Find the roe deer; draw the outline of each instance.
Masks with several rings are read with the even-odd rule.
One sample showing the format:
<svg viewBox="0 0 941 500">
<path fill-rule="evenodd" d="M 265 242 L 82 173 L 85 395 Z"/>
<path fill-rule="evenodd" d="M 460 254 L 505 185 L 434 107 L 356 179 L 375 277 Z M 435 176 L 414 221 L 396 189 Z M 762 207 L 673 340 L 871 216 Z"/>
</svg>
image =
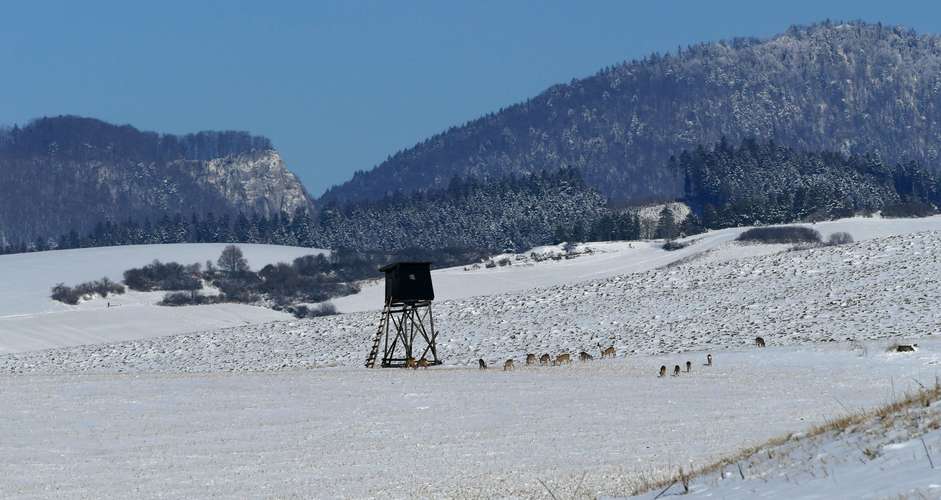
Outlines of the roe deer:
<svg viewBox="0 0 941 500">
<path fill-rule="evenodd" d="M 539 364 L 544 366 L 548 366 L 550 363 L 551 359 L 550 355 L 546 354 L 543 354 L 539 359 Z"/>
<path fill-rule="evenodd" d="M 691 361 L 686 361 L 686 371 L 688 374 L 691 370 Z"/>
<path fill-rule="evenodd" d="M 658 377 L 663 377 L 666 375 L 667 369 L 665 365 L 662 365 L 660 368 Z"/>
<path fill-rule="evenodd" d="M 675 365 L 673 372 L 673 376 L 678 376 L 680 373 L 680 367 L 679 365 Z"/>
<path fill-rule="evenodd" d="M 705 365 L 706 366 L 712 366 L 712 362 L 713 362 L 711 354 L 707 354 L 707 361 Z"/>
<path fill-rule="evenodd" d="M 557 356 L 554 363 L 555 365 L 570 364 L 571 362 L 570 354 L 566 353 L 562 353 Z"/>
<path fill-rule="evenodd" d="M 536 363 L 537 359 L 535 354 L 527 354 L 526 359 L 526 365 L 532 365 Z"/>
<path fill-rule="evenodd" d="M 513 359 L 510 359 L 506 360 L 503 367 L 504 371 L 512 371 L 514 368 L 514 363 Z"/>
<path fill-rule="evenodd" d="M 760 348 L 764 348 L 765 346 L 765 342 L 763 338 L 761 337 L 756 337 L 755 340 L 755 345 Z"/>
<path fill-rule="evenodd" d="M 588 353 L 584 351 L 580 352 L 579 357 L 580 361 L 589 361 L 593 359 L 593 357 Z"/>
<path fill-rule="evenodd" d="M 611 346 L 607 348 L 602 350 L 601 354 L 602 358 L 613 357 L 611 358 L 616 357 L 616 351 L 614 347 L 615 346 Z"/>
<path fill-rule="evenodd" d="M 483 370 L 487 369 L 487 365 L 485 361 L 483 359 L 479 359 L 478 361 L 479 365 L 479 369 Z"/>
<path fill-rule="evenodd" d="M 416 369 L 419 367 L 426 369 L 428 368 L 430 364 L 428 360 L 427 359 L 423 357 L 417 361 Z"/>
<path fill-rule="evenodd" d="M 417 368 L 417 363 L 415 359 L 410 356 L 406 358 L 406 365 L 405 363 L 406 368 Z"/>
</svg>

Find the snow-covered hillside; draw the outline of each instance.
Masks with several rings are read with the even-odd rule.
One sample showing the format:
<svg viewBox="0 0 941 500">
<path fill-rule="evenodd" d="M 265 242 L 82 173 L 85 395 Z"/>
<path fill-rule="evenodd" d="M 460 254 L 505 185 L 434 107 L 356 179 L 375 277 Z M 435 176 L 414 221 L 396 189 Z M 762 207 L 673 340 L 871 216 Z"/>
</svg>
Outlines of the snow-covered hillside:
<svg viewBox="0 0 941 500">
<path fill-rule="evenodd" d="M 72 306 L 51 300 L 49 296 L 51 287 L 60 281 L 72 285 L 106 276 L 119 282 L 125 270 L 144 265 L 154 260 L 173 261 L 185 264 L 215 261 L 226 244 L 169 244 L 96 248 L 4 255 L 0 259 L 0 352 L 13 352 L 54 347 L 142 338 L 287 319 L 289 315 L 257 307 L 224 304 L 193 308 L 169 308 L 153 306 L 164 294 L 129 292 L 125 295 L 93 300 Z M 250 266 L 256 269 L 273 262 L 290 261 L 299 256 L 321 251 L 307 248 L 246 244 L 240 246 Z"/>
<path fill-rule="evenodd" d="M 759 334 L 771 345 L 874 339 L 900 339 L 932 336 L 941 332 L 941 291 L 936 282 L 941 270 L 941 231 L 872 239 L 848 245 L 755 256 L 734 260 L 694 260 L 667 268 L 501 294 L 437 301 L 434 306 L 440 353 L 446 364 L 469 365 L 482 358 L 493 361 L 535 353 L 593 351 L 612 344 L 622 353 L 653 354 L 693 350 L 734 348 L 751 344 Z M 188 371 L 269 370 L 331 366 L 362 366 L 379 315 L 375 311 L 304 320 L 297 320 L 246 326 L 178 336 L 132 341 L 105 346 L 86 346 L 0 357 L 0 371 Z"/>
<path fill-rule="evenodd" d="M 939 387 L 935 384 L 870 413 L 852 414 L 832 420 L 813 431 L 809 438 L 805 432 L 795 432 L 737 456 L 727 457 L 710 468 L 716 471 L 687 478 L 688 494 L 680 477 L 668 480 L 663 488 L 658 487 L 636 498 L 649 500 L 683 494 L 683 498 L 720 498 L 728 500 L 749 500 L 755 498 L 825 498 L 830 499 L 941 498 L 941 478 L 939 474 L 941 455 L 941 405 Z"/>
<path fill-rule="evenodd" d="M 183 244 L 82 249 L 0 256 L 0 270 L 5 278 L 0 284 L 0 352 L 19 352 L 39 349 L 128 340 L 237 327 L 236 335 L 246 335 L 251 342 L 264 342 L 270 335 L 299 328 L 316 332 L 325 327 L 324 340 L 340 336 L 344 348 L 331 350 L 313 349 L 316 364 L 358 364 L 362 340 L 375 321 L 374 314 L 345 316 L 307 327 L 305 323 L 279 323 L 256 330 L 243 327 L 290 319 L 290 315 L 256 307 L 227 304 L 167 309 L 153 306 L 163 293 L 134 293 L 70 306 L 49 300 L 49 289 L 57 282 L 73 284 L 106 276 L 119 281 L 124 270 L 145 264 L 155 259 L 188 263 L 217 259 L 223 244 Z M 551 302 L 553 294 L 587 282 L 652 271 L 680 263 L 721 265 L 729 260 L 781 252 L 787 246 L 771 245 L 740 245 L 733 241 L 743 229 L 730 229 L 689 237 L 693 244 L 681 250 L 666 252 L 658 242 L 601 242 L 579 246 L 592 249 L 592 253 L 568 260 L 519 261 L 507 267 L 483 268 L 465 271 L 463 267 L 435 271 L 436 311 L 451 342 L 449 348 L 461 358 L 489 353 L 473 345 L 485 338 L 472 322 L 465 326 L 467 311 L 488 307 L 492 295 L 498 312 L 505 295 L 529 291 Z M 812 225 L 825 235 L 847 230 L 858 240 L 929 230 L 941 230 L 941 216 L 923 219 L 856 218 Z M 270 262 L 292 260 L 298 256 L 313 253 L 314 249 L 260 245 L 240 245 L 255 270 Z M 382 306 L 382 281 L 367 284 L 361 293 L 335 300 L 341 312 L 374 311 Z M 586 344 L 551 336 L 545 347 Z M 591 347 L 612 335 L 610 325 L 599 329 L 601 336 L 584 347 Z M 481 328 L 494 329 L 487 318 L 481 318 Z M 532 325 L 541 325 L 539 318 L 532 318 Z M 229 335 L 225 330 L 210 335 Z M 508 346 L 501 343 L 495 354 Z M 471 330 L 467 341 L 463 330 Z M 308 349 L 303 342 L 295 347 Z M 666 275 L 652 274 L 659 279 Z"/>
<path fill-rule="evenodd" d="M 714 262 L 783 251 L 787 246 L 765 245 L 740 245 L 733 243 L 736 237 L 749 228 L 731 228 L 694 236 L 684 239 L 695 243 L 683 249 L 670 252 L 661 249 L 662 242 L 653 241 L 631 242 L 604 242 L 579 245 L 580 249 L 591 248 L 595 253 L 568 260 L 556 261 L 549 260 L 519 265 L 512 256 L 506 255 L 514 264 L 504 267 L 484 268 L 465 271 L 463 266 L 433 271 L 433 280 L 437 300 L 460 299 L 483 295 L 491 295 L 616 276 L 628 273 L 647 272 L 678 261 L 707 257 Z M 858 241 L 924 231 L 941 230 L 941 216 L 919 219 L 852 218 L 814 224 L 801 224 L 818 230 L 825 238 L 836 232 L 848 232 Z M 333 300 L 339 311 L 346 312 L 377 310 L 382 308 L 384 290 L 382 281 L 376 281 L 363 287 L 361 293 Z"/>
<path fill-rule="evenodd" d="M 801 431 L 847 412 L 880 405 L 941 375 L 941 287 L 941 218 L 910 220 L 855 219 L 815 225 L 823 233 L 850 231 L 857 243 L 795 251 L 782 246 L 732 244 L 738 230 L 711 232 L 683 250 L 668 253 L 652 244 L 598 243 L 596 252 L 573 259 L 466 271 L 454 269 L 436 272 L 435 317 L 444 366 L 423 370 L 366 370 L 362 366 L 379 313 L 366 311 L 308 320 L 279 321 L 183 334 L 0 355 L 0 482 L 0 491 L 26 497 L 54 494 L 75 497 L 167 496 L 332 497 L 537 497 L 550 489 L 558 496 L 622 496 L 684 468 L 695 468 L 782 434 Z M 512 372 L 476 370 L 477 357 L 494 364 L 530 353 L 594 351 L 613 343 L 619 358 L 555 367 L 522 367 Z M 904 494 L 916 486 L 910 441 L 877 443 L 887 469 L 903 463 L 899 478 L 879 493 Z M 841 455 L 827 464 L 850 464 L 856 456 L 849 446 L 826 444 L 821 450 Z M 747 497 L 761 485 L 722 483 L 719 495 Z M 692 363 L 692 373 L 658 379 L 659 366 Z M 921 347 L 912 353 L 888 353 L 888 346 L 912 338 Z M 757 465 L 747 473 L 771 481 L 785 494 L 787 486 Z M 859 470 L 836 465 L 825 470 L 858 478 Z M 211 308 L 166 309 L 202 315 Z M 756 335 L 765 337 L 767 349 L 751 347 Z M 181 316 L 148 320 L 178 325 Z M 702 366 L 707 351 L 714 356 L 714 366 Z M 714 487 L 707 477 L 697 491 Z"/>
</svg>

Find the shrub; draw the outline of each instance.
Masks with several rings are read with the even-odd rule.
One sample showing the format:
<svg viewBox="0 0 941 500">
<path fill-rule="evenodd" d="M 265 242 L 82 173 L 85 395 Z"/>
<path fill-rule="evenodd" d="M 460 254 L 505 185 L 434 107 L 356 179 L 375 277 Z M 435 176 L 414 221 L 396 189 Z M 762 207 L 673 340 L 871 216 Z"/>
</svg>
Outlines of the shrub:
<svg viewBox="0 0 941 500">
<path fill-rule="evenodd" d="M 333 304 L 329 302 L 323 302 L 310 307 L 302 305 L 296 307 L 291 310 L 295 317 L 300 318 L 312 318 L 333 315 L 337 314 L 337 310 Z"/>
<path fill-rule="evenodd" d="M 54 300 L 68 304 L 73 305 L 77 304 L 81 296 L 71 288 L 61 283 L 59 283 L 53 287 L 51 297 Z"/>
<path fill-rule="evenodd" d="M 837 232 L 830 235 L 828 239 L 828 245 L 840 245 L 853 243 L 854 241 L 853 237 L 849 233 L 845 232 Z"/>
<path fill-rule="evenodd" d="M 214 282 L 219 289 L 225 299 L 229 301 L 243 303 L 250 303 L 258 301 L 258 295 L 254 292 L 252 284 L 242 279 L 224 279 Z"/>
<path fill-rule="evenodd" d="M 164 295 L 163 299 L 157 305 L 170 306 L 199 305 L 214 302 L 212 298 L 198 293 L 190 292 L 170 292 Z"/>
<path fill-rule="evenodd" d="M 673 251 L 685 248 L 690 245 L 690 242 L 681 242 L 674 240 L 668 240 L 662 245 L 662 249 L 669 251 Z"/>
<path fill-rule="evenodd" d="M 125 293 L 125 287 L 119 283 L 116 283 L 104 276 L 101 280 L 85 283 L 77 286 L 76 288 L 87 290 L 87 291 L 97 293 L 100 297 L 104 298 L 111 294 L 115 294 L 119 295 Z"/>
<path fill-rule="evenodd" d="M 296 270 L 298 274 L 305 276 L 315 276 L 329 274 L 331 270 L 330 262 L 324 254 L 318 254 L 316 255 L 308 255 L 296 258 L 293 262 L 293 266 Z"/>
<path fill-rule="evenodd" d="M 130 289 L 138 291 L 147 291 L 164 290 L 168 291 L 181 290 L 197 290 L 202 288 L 202 281 L 200 275 L 200 264 L 185 266 L 175 262 L 162 263 L 156 259 L 152 263 L 140 268 L 131 269 L 124 272 L 124 282 Z"/>
<path fill-rule="evenodd" d="M 488 260 L 485 264 L 485 267 L 489 269 L 491 268 L 495 268 L 496 267 L 496 263 L 492 260 Z"/>
<path fill-rule="evenodd" d="M 511 259 L 505 257 L 500 259 L 497 262 L 500 267 L 504 267 L 512 264 Z"/>
<path fill-rule="evenodd" d="M 73 287 L 69 287 L 60 282 L 52 288 L 51 299 L 72 305 L 77 304 L 81 298 L 96 294 L 103 298 L 107 297 L 110 294 L 121 294 L 125 293 L 125 287 L 118 283 L 113 282 L 109 278 L 105 277 L 100 280 L 82 283 Z"/>
<path fill-rule="evenodd" d="M 799 226 L 774 226 L 749 229 L 741 234 L 736 241 L 772 244 L 799 243 L 822 243 L 822 238 L 819 232 L 810 228 Z"/>
</svg>

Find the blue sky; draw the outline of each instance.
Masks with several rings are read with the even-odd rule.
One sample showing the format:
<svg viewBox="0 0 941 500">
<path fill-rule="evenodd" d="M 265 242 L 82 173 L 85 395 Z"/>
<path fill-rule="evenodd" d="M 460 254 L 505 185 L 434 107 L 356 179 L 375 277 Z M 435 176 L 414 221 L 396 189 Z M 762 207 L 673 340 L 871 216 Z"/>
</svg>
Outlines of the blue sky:
<svg viewBox="0 0 941 500">
<path fill-rule="evenodd" d="M 771 2 L 512 1 L 296 1 L 81 1 L 36 1 L 4 2 L 0 8 L 0 123 L 10 125 L 42 116 L 77 114 L 162 132 L 182 133 L 211 129 L 238 129 L 269 136 L 314 195 L 350 177 L 355 170 L 368 170 L 393 153 L 446 128 L 535 95 L 552 84 L 587 76 L 608 65 L 657 51 L 675 51 L 678 46 L 736 36 L 770 36 L 790 26 L 831 18 L 902 24 L 924 33 L 941 33 L 941 4 L 930 2 L 805 1 Z"/>
</svg>

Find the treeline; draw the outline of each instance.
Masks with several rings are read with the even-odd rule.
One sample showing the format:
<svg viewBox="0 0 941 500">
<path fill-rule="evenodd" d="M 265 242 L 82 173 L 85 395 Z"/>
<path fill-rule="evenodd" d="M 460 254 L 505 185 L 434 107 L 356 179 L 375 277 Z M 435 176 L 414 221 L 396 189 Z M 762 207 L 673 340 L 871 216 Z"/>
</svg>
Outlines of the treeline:
<svg viewBox="0 0 941 500">
<path fill-rule="evenodd" d="M 454 178 L 444 190 L 391 196 L 374 203 L 364 202 L 344 206 L 330 205 L 321 210 L 315 240 L 329 248 L 346 247 L 379 250 L 391 250 L 411 247 L 432 248 L 463 247 L 518 251 L 555 241 L 560 229 L 587 228 L 608 211 L 603 197 L 585 184 L 578 169 L 564 168 L 557 171 L 487 180 Z"/>
<path fill-rule="evenodd" d="M 141 244 L 224 242 L 276 244 L 320 248 L 349 248 L 367 252 L 396 252 L 411 249 L 479 251 L 524 250 L 531 247 L 594 234 L 629 236 L 636 234 L 637 220 L 610 212 L 599 194 L 586 186 L 574 168 L 488 182 L 472 179 L 454 179 L 445 191 L 391 196 L 375 202 L 345 207 L 327 206 L 313 216 L 301 209 L 292 214 L 281 213 L 270 217 L 243 214 L 200 217 L 196 214 L 165 216 L 155 221 L 149 219 L 100 222 L 86 235 L 74 231 L 57 237 L 1 247 L 0 253 Z"/>
<path fill-rule="evenodd" d="M 736 147 L 723 140 L 710 149 L 699 147 L 670 160 L 685 176 L 685 202 L 700 216 L 702 225 L 708 228 L 717 228 L 831 219 L 881 211 L 885 216 L 922 216 L 934 213 L 940 200 L 938 179 L 915 163 L 906 163 L 890 166 L 874 155 L 850 156 L 832 152 L 813 152 L 799 151 L 770 142 L 746 140 Z"/>
<path fill-rule="evenodd" d="M 33 121 L 22 127 L 17 126 L 0 130 L 0 158 L 20 158 L 41 155 L 56 155 L 79 161 L 98 159 L 105 160 L 116 158 L 155 162 L 163 162 L 177 160 L 190 160 L 201 161 L 249 152 L 274 149 L 269 139 L 240 131 L 209 131 L 183 135 L 161 134 L 139 130 L 129 125 L 118 126 L 97 119 L 74 116 L 43 117 Z"/>
<path fill-rule="evenodd" d="M 260 243 L 311 247 L 310 218 L 305 211 L 299 210 L 294 217 L 284 214 L 277 214 L 272 218 L 256 215 L 250 217 L 240 214 L 233 218 L 226 214 L 218 217 L 211 212 L 204 217 L 193 214 L 186 218 L 181 215 L 165 216 L 155 222 L 148 219 L 141 221 L 130 219 L 118 222 L 99 222 L 91 232 L 81 235 L 74 230 L 55 238 L 39 239 L 29 244 L 23 243 L 12 245 L 0 246 L 0 254 L 51 250 L 130 245 L 182 243 L 215 243 L 219 242 Z"/>
</svg>

